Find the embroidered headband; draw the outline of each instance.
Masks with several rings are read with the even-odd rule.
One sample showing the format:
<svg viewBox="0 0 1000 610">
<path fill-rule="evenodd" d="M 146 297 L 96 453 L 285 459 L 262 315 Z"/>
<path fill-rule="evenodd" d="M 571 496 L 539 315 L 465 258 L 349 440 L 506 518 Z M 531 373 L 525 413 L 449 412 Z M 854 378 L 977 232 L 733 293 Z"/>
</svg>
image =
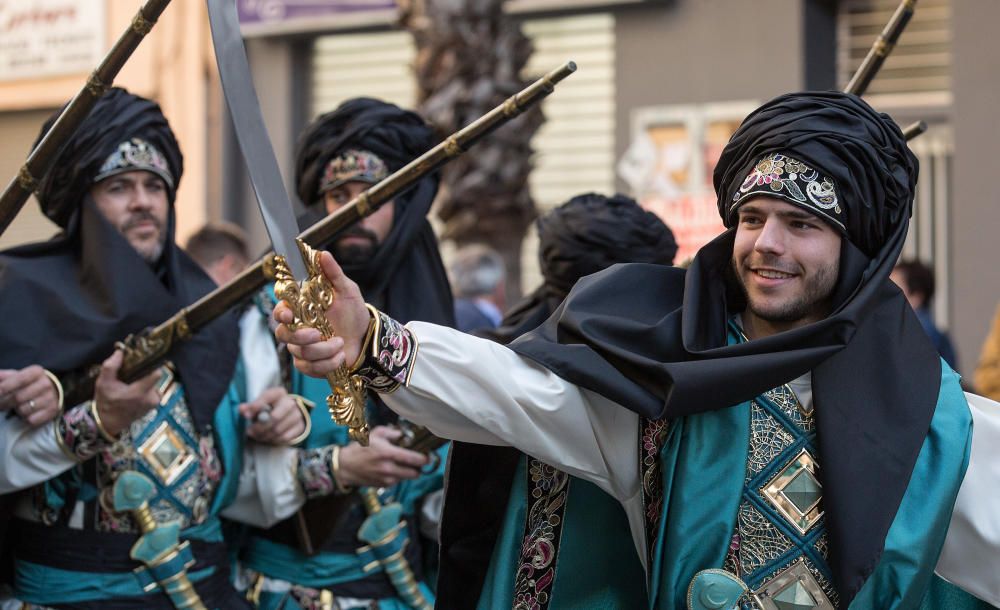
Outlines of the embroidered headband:
<svg viewBox="0 0 1000 610">
<path fill-rule="evenodd" d="M 155 146 L 139 138 L 133 138 L 120 144 L 116 149 L 104 162 L 92 182 L 96 183 L 115 175 L 134 170 L 143 170 L 151 172 L 162 178 L 170 189 L 174 189 L 174 180 L 165 157 Z"/>
<path fill-rule="evenodd" d="M 384 161 L 373 153 L 356 149 L 348 149 L 329 161 L 321 178 L 317 194 L 321 195 L 347 182 L 356 181 L 374 184 L 388 176 L 388 169 Z"/>
<path fill-rule="evenodd" d="M 770 153 L 757 162 L 733 196 L 729 211 L 731 215 L 741 203 L 753 196 L 764 195 L 780 198 L 805 209 L 826 219 L 842 231 L 846 232 L 844 214 L 832 179 L 823 175 L 817 170 L 798 160 L 781 153 Z"/>
</svg>

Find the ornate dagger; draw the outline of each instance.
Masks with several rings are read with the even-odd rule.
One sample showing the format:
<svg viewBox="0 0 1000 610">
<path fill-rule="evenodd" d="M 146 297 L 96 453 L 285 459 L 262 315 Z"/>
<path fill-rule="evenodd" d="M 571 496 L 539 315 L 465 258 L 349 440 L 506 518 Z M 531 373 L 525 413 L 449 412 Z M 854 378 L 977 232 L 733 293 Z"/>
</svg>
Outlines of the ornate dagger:
<svg viewBox="0 0 1000 610">
<path fill-rule="evenodd" d="M 207 610 L 187 576 L 187 570 L 195 563 L 188 542 L 179 543 L 180 524 L 175 521 L 160 524 L 156 522 L 148 503 L 155 494 L 155 486 L 148 477 L 135 471 L 125 471 L 118 477 L 113 488 L 113 506 L 116 511 L 131 513 L 143 534 L 130 550 L 130 557 L 140 562 L 146 567 L 136 573 L 140 580 L 148 581 L 146 591 L 160 587 L 178 610 Z"/>
</svg>

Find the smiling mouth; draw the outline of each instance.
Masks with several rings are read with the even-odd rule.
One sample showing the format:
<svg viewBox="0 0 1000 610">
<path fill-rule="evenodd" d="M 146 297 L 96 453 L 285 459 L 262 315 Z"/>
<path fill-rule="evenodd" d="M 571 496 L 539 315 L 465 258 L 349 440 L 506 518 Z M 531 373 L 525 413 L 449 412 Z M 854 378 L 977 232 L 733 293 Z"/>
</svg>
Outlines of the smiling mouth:
<svg viewBox="0 0 1000 610">
<path fill-rule="evenodd" d="M 788 279 L 795 277 L 795 275 L 779 271 L 767 269 L 756 269 L 752 272 L 766 279 L 771 279 L 775 280 Z"/>
</svg>

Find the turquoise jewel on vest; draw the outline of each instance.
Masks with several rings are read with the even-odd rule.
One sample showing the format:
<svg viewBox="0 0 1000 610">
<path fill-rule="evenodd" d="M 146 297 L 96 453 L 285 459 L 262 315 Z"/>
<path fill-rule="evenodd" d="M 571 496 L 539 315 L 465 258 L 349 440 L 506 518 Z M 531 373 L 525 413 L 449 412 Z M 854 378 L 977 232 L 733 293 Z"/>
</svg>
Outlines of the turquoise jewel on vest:
<svg viewBox="0 0 1000 610">
<path fill-rule="evenodd" d="M 741 580 L 728 572 L 716 569 L 698 571 L 689 585 L 687 599 L 688 610 L 734 610 L 741 597 L 747 592 L 747 587 Z"/>
</svg>

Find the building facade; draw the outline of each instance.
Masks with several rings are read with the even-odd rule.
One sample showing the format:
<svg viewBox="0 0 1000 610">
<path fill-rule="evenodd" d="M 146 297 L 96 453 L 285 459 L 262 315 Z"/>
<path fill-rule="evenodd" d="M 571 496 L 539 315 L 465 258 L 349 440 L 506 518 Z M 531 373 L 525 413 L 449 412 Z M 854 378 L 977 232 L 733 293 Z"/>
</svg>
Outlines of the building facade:
<svg viewBox="0 0 1000 610">
<path fill-rule="evenodd" d="M 688 255 L 718 228 L 710 179 L 717 152 L 749 108 L 791 90 L 842 88 L 895 8 L 896 0 L 611 0 L 509 0 L 507 8 L 536 46 L 525 76 L 539 75 L 571 58 L 580 66 L 543 104 L 547 122 L 535 139 L 536 159 L 530 187 L 541 211 L 583 191 L 628 192 L 665 217 L 680 237 Z M 1000 266 L 993 263 L 992 231 L 1000 225 L 1000 208 L 990 185 L 1000 166 L 992 149 L 1000 139 L 1000 122 L 994 118 L 1000 47 L 990 25 L 1000 22 L 1000 5 L 992 0 L 920 0 L 914 19 L 865 97 L 904 126 L 921 119 L 931 127 L 910 145 L 921 159 L 919 193 L 906 253 L 934 265 L 940 285 L 934 308 L 938 322 L 954 336 L 964 373 L 970 373 L 1000 294 Z M 296 135 L 308 121 L 354 95 L 372 95 L 412 107 L 417 102 L 410 67 L 416 53 L 410 35 L 396 28 L 394 0 L 331 0 L 321 3 L 292 0 L 238 0 L 248 51 L 266 120 L 285 178 L 289 180 Z M 224 217 L 246 226 L 262 249 L 266 241 L 239 152 L 220 101 L 202 5 L 195 0 L 175 0 L 120 80 L 138 92 L 159 98 L 180 136 L 187 167 L 180 199 L 182 236 L 207 219 Z M 12 177 L 43 117 L 83 82 L 85 71 L 44 81 L 0 79 L 0 128 L 9 143 L 0 154 L 0 169 Z M 52 3 L 101 5 L 105 13 L 107 46 L 131 16 L 123 0 L 44 0 Z M 28 209 L 0 242 L 7 244 L 37 235 Z M 525 290 L 539 281 L 534 261 L 537 242 L 529 235 L 524 244 Z"/>
</svg>

